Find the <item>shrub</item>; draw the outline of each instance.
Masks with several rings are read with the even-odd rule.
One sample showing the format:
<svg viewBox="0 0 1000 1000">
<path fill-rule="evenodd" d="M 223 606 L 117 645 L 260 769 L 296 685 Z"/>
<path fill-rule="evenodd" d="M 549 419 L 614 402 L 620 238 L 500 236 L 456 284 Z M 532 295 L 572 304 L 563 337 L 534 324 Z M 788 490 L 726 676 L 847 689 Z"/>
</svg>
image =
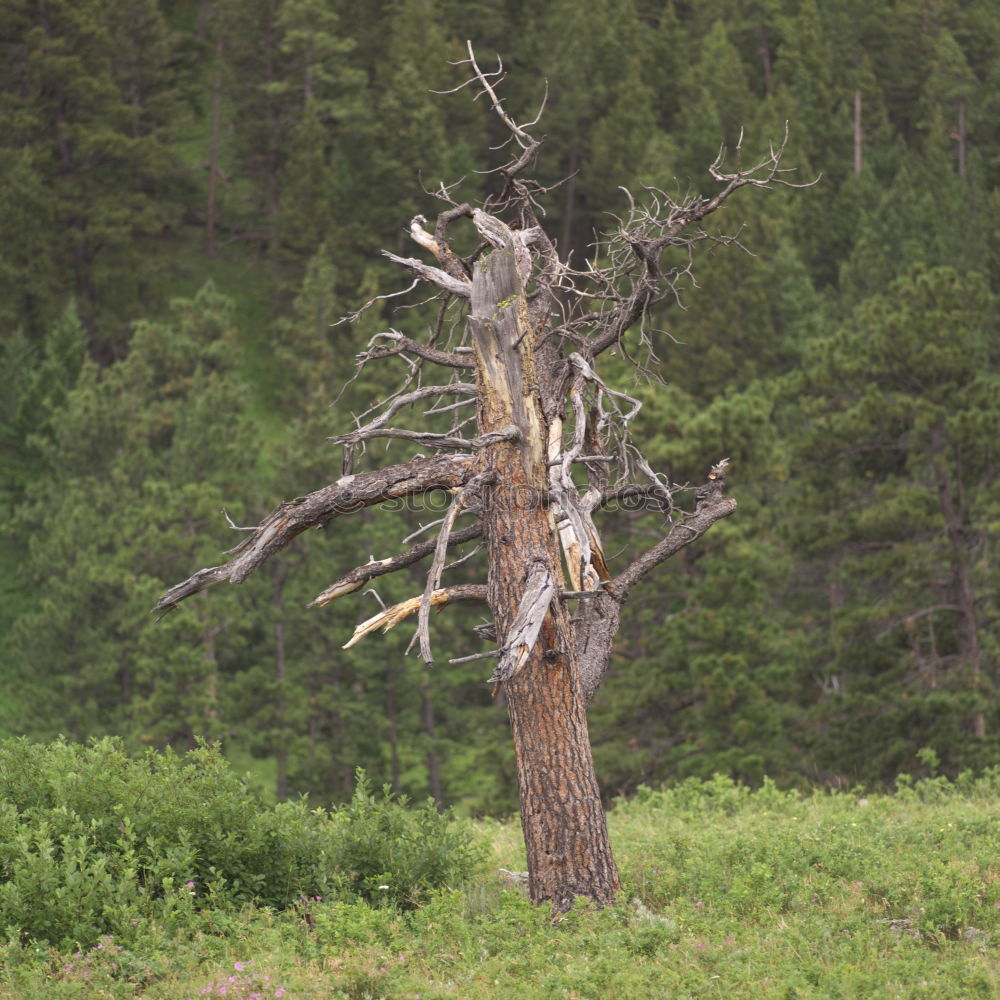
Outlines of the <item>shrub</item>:
<svg viewBox="0 0 1000 1000">
<path fill-rule="evenodd" d="M 378 795 L 372 793 L 363 771 L 358 769 L 353 799 L 335 813 L 334 853 L 338 867 L 345 875 L 348 894 L 365 898 L 374 903 L 392 903 L 406 909 L 420 902 L 428 890 L 442 886 L 453 886 L 469 877 L 485 859 L 485 849 L 471 842 L 467 833 L 455 826 L 448 816 L 440 814 L 431 800 L 421 807 L 406 808 L 405 796 L 395 800 L 387 784 Z"/>
<path fill-rule="evenodd" d="M 146 920 L 175 924 L 189 922 L 199 910 L 232 908 L 250 902 L 282 909 L 302 898 L 333 895 L 413 905 L 427 889 L 459 881 L 475 867 L 479 856 L 466 833 L 429 806 L 411 811 L 384 791 L 380 799 L 370 794 L 361 773 L 353 802 L 334 813 L 310 809 L 302 800 L 269 807 L 232 771 L 217 747 L 203 746 L 183 755 L 150 751 L 138 759 L 129 759 L 118 740 L 108 738 L 83 746 L 60 742 L 44 746 L 17 739 L 0 743 L 0 927 L 8 936 L 87 946 L 104 934 L 129 935 Z"/>
</svg>

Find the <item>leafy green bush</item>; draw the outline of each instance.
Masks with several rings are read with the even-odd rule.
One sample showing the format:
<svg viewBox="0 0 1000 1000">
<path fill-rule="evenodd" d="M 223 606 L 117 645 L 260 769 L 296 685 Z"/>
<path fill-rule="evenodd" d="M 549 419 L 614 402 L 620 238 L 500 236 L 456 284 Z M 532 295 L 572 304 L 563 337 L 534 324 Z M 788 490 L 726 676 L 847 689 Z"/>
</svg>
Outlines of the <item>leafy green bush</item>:
<svg viewBox="0 0 1000 1000">
<path fill-rule="evenodd" d="M 64 742 L 39 746 L 22 739 L 0 743 L 0 927 L 8 936 L 87 945 L 104 934 L 129 935 L 134 927 L 151 919 L 177 926 L 191 921 L 197 911 L 227 909 L 249 902 L 281 909 L 300 899 L 332 896 L 413 905 L 428 889 L 461 881 L 477 866 L 479 855 L 464 832 L 430 806 L 411 811 L 384 791 L 380 799 L 370 795 L 362 773 L 353 802 L 337 811 L 310 810 L 302 800 L 269 807 L 230 768 L 216 747 L 202 746 L 184 755 L 150 751 L 138 759 L 128 758 L 118 740 L 104 739 L 85 747 Z"/>
<path fill-rule="evenodd" d="M 407 909 L 419 902 L 430 888 L 452 884 L 469 876 L 479 867 L 484 857 L 484 849 L 472 843 L 465 832 L 454 827 L 429 801 L 422 807 L 405 808 L 406 798 L 394 799 L 387 784 L 378 796 L 371 792 L 364 772 L 358 769 L 353 799 L 334 814 L 337 823 L 333 840 L 338 867 L 345 873 L 347 891 L 375 903 L 389 902 Z"/>
</svg>

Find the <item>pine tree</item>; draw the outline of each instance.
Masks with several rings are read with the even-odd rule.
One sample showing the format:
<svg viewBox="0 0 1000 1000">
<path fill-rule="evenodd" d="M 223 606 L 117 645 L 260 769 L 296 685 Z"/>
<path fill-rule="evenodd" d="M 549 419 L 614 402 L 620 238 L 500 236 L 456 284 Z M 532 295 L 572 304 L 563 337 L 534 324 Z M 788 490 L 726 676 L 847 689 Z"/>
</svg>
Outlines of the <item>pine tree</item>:
<svg viewBox="0 0 1000 1000">
<path fill-rule="evenodd" d="M 205 541 L 204 526 L 219 525 L 224 485 L 226 502 L 237 502 L 243 487 L 233 485 L 251 463 L 245 389 L 233 377 L 228 340 L 230 304 L 208 287 L 194 300 L 176 302 L 169 322 L 138 325 L 128 358 L 102 371 L 94 362 L 85 363 L 74 386 L 48 412 L 49 437 L 35 439 L 41 466 L 13 520 L 18 533 L 29 540 L 22 567 L 25 580 L 36 589 L 37 601 L 14 625 L 20 664 L 45 682 L 31 724 L 38 733 L 69 732 L 78 737 L 125 729 L 143 743 L 190 742 L 194 734 L 222 735 L 225 714 L 223 673 L 238 668 L 238 598 L 200 614 L 197 635 L 177 633 L 169 621 L 156 629 L 148 613 L 149 601 L 176 565 L 200 551 L 218 551 L 218 542 Z"/>
<path fill-rule="evenodd" d="M 984 623 L 994 582 L 988 554 L 1000 423 L 1000 377 L 990 335 L 990 294 L 981 278 L 938 267 L 914 271 L 862 305 L 839 333 L 811 344 L 805 372 L 789 384 L 802 401 L 790 414 L 799 430 L 791 463 L 802 486 L 798 496 L 795 538 L 800 550 L 825 561 L 826 570 L 815 582 L 829 593 L 824 628 L 815 631 L 814 672 L 831 680 L 814 716 L 821 725 L 834 726 L 818 753 L 830 766 L 835 760 L 863 779 L 886 778 L 910 765 L 910 755 L 922 745 L 932 745 L 952 769 L 983 764 L 994 751 L 998 720 L 992 693 L 997 682 L 996 651 Z"/>
<path fill-rule="evenodd" d="M 16 318 L 38 337 L 48 318 L 74 293 L 96 357 L 105 362 L 125 348 L 119 324 L 148 293 L 149 256 L 136 254 L 146 236 L 162 233 L 174 217 L 173 203 L 162 194 L 180 178 L 174 153 L 168 148 L 166 128 L 176 110 L 169 66 L 171 46 L 162 18 L 152 0 L 117 0 L 113 3 L 19 0 L 8 10 L 0 40 L 5 55 L 0 73 L 0 144 L 25 152 L 15 176 L 21 195 L 37 203 L 41 184 L 51 204 L 24 228 L 31 248 L 42 250 L 35 277 L 24 288 L 4 287 L 4 298 L 21 304 Z M 25 207 L 8 198 L 0 201 L 3 228 L 19 225 Z M 26 263 L 15 250 L 0 269 L 0 280 L 16 282 Z M 54 222 L 60 239 L 53 240 L 49 226 Z"/>
</svg>

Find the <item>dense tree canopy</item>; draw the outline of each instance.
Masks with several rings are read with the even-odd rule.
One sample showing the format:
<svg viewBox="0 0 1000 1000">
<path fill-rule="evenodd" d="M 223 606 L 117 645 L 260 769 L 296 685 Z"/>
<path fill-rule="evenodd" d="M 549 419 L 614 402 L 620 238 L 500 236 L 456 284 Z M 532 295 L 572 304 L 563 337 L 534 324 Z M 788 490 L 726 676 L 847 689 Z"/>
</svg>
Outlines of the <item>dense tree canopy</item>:
<svg viewBox="0 0 1000 1000">
<path fill-rule="evenodd" d="M 701 481 L 705 456 L 730 455 L 739 513 L 631 597 L 608 681 L 593 707 L 597 772 L 612 793 L 672 777 L 721 771 L 749 781 L 883 782 L 918 766 L 916 752 L 929 745 L 951 772 L 998 760 L 997 590 L 1000 242 L 1000 13 L 989 0 L 734 0 L 550 4 L 316 0 L 68 2 L 13 0 L 0 28 L 0 323 L 0 383 L 3 387 L 0 676 L 8 693 L 0 728 L 34 736 L 120 734 L 134 747 L 214 738 L 278 793 L 343 799 L 355 764 L 407 791 L 489 812 L 513 806 L 513 768 L 503 718 L 477 670 L 405 657 L 406 636 L 341 650 L 355 623 L 378 609 L 363 592 L 307 614 L 303 604 L 354 564 L 332 531 L 316 532 L 269 575 L 156 623 L 147 613 L 158 591 L 242 537 L 229 526 L 253 525 L 291 489 L 314 489 L 339 475 L 339 457 L 324 440 L 405 380 L 404 362 L 354 373 L 354 357 L 378 330 L 417 333 L 416 291 L 333 325 L 369 298 L 399 290 L 398 274 L 377 250 L 405 246 L 399 220 L 436 212 L 442 182 L 457 201 L 481 199 L 498 188 L 477 157 L 503 137 L 464 95 L 434 95 L 458 84 L 465 38 L 503 55 L 511 110 L 530 120 L 548 88 L 540 201 L 560 249 L 580 266 L 628 207 L 618 184 L 714 194 L 707 168 L 722 143 L 754 150 L 790 121 L 793 160 L 822 183 L 797 199 L 762 198 L 728 206 L 719 224 L 756 256 L 717 247 L 650 326 L 656 380 L 635 385 L 624 362 L 619 385 L 646 402 L 635 430 L 675 481 Z M 352 546 L 382 559 L 437 512 L 410 512 L 410 525 L 371 512 L 356 521 Z M 450 614 L 438 626 L 443 653 L 463 654 L 475 612 Z M 609 558 L 658 523 L 640 510 L 605 545 Z M 422 589 L 418 571 L 376 585 L 386 604 Z M 358 462 L 404 461 L 414 453 L 398 444 Z"/>
</svg>

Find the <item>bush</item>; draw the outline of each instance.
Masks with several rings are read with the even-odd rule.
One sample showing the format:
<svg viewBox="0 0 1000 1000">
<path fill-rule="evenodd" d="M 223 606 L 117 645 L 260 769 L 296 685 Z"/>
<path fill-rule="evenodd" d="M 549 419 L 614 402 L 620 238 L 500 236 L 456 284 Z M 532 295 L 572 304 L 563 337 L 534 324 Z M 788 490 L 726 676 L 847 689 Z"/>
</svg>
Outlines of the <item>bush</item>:
<svg viewBox="0 0 1000 1000">
<path fill-rule="evenodd" d="M 118 740 L 107 738 L 83 747 L 62 742 L 44 746 L 17 739 L 0 743 L 0 930 L 13 937 L 87 946 L 104 934 L 131 935 L 137 925 L 150 920 L 173 924 L 189 922 L 199 910 L 234 908 L 249 902 L 281 909 L 304 897 L 339 896 L 413 905 L 428 889 L 458 882 L 476 867 L 479 855 L 465 833 L 431 807 L 409 811 L 386 792 L 378 799 L 371 795 L 361 773 L 353 802 L 334 813 L 310 809 L 303 800 L 268 807 L 230 768 L 217 747 L 203 746 L 184 755 L 149 751 L 139 759 L 129 759 Z"/>
<path fill-rule="evenodd" d="M 420 902 L 430 889 L 458 883 L 470 876 L 485 859 L 485 849 L 472 843 L 465 831 L 458 829 L 428 801 L 423 807 L 406 809 L 406 798 L 394 799 L 388 785 L 382 787 L 381 796 L 372 795 L 363 770 L 358 769 L 353 799 L 334 814 L 337 823 L 334 841 L 337 864 L 347 879 L 344 887 L 350 895 L 361 896 L 374 903 L 390 902 L 406 909 Z"/>
</svg>

